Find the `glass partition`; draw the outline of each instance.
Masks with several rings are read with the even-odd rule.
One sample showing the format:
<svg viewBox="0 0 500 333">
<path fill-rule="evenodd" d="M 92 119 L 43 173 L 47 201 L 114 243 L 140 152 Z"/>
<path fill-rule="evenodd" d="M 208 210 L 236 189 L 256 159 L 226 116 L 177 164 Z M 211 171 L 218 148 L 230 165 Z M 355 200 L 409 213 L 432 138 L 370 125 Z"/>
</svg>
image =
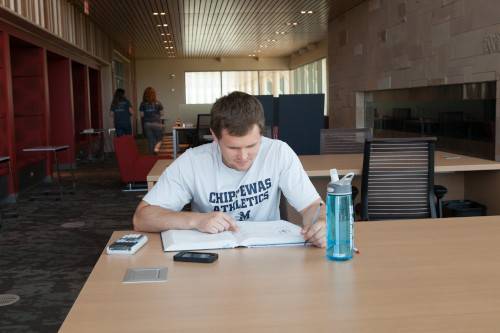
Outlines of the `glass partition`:
<svg viewBox="0 0 500 333">
<path fill-rule="evenodd" d="M 395 137 L 434 136 L 438 138 L 436 149 L 490 159 L 494 159 L 496 103 L 496 82 L 484 82 L 452 85 L 368 92 L 365 96 L 365 127 L 373 127 L 375 137 Z"/>
</svg>

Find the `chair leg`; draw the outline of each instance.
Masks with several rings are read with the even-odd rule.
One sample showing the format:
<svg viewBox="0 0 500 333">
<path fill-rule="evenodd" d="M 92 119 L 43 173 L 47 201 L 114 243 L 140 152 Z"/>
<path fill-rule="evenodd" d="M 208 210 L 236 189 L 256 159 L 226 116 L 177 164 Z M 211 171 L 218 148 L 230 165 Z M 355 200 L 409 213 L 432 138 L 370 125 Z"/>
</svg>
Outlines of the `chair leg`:
<svg viewBox="0 0 500 333">
<path fill-rule="evenodd" d="M 147 186 L 137 186 L 137 187 L 131 182 L 129 182 L 126 186 L 126 188 L 121 191 L 124 192 L 147 192 Z"/>
<path fill-rule="evenodd" d="M 434 193 L 436 197 L 437 201 L 437 214 L 439 218 L 443 218 L 442 204 L 442 200 L 444 196 L 445 196 L 447 192 L 447 188 L 445 186 L 439 185 L 434 185 Z"/>
</svg>

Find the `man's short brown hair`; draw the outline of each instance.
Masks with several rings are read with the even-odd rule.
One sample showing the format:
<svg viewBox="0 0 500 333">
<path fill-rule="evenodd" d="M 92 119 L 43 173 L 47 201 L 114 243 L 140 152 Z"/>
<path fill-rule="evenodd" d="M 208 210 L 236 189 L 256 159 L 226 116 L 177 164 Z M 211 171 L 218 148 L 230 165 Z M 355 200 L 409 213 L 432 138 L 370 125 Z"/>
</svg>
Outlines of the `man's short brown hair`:
<svg viewBox="0 0 500 333">
<path fill-rule="evenodd" d="M 222 130 L 226 129 L 229 134 L 233 136 L 244 136 L 252 129 L 254 125 L 258 126 L 261 134 L 263 133 L 265 125 L 263 108 L 259 100 L 253 96 L 239 91 L 235 91 L 226 96 L 221 97 L 216 101 L 211 110 L 211 121 L 210 126 L 217 138 L 221 139 Z"/>
</svg>

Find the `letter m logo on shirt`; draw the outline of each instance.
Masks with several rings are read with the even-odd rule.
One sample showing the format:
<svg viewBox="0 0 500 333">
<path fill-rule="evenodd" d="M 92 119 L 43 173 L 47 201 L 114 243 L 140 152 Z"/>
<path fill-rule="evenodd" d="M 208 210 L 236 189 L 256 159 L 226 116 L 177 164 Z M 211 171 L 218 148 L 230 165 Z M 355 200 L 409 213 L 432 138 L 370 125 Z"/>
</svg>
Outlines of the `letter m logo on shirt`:
<svg viewBox="0 0 500 333">
<path fill-rule="evenodd" d="M 239 212 L 239 221 L 243 221 L 251 219 L 250 218 L 250 210 L 249 210 L 245 212 Z"/>
</svg>

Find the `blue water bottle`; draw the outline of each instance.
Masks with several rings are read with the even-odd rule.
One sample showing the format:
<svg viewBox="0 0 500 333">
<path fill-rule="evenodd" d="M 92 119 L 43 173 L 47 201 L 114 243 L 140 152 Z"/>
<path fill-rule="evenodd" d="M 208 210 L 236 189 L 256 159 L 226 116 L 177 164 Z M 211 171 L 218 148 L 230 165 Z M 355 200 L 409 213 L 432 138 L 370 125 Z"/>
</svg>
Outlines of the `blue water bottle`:
<svg viewBox="0 0 500 333">
<path fill-rule="evenodd" d="M 336 169 L 330 170 L 331 180 L 327 188 L 326 212 L 327 216 L 327 242 L 326 255 L 329 260 L 342 261 L 352 259 L 354 250 L 353 237 L 353 224 L 354 220 L 353 216 L 352 189 L 351 183 L 355 173 L 349 173 L 339 180 Z"/>
</svg>

